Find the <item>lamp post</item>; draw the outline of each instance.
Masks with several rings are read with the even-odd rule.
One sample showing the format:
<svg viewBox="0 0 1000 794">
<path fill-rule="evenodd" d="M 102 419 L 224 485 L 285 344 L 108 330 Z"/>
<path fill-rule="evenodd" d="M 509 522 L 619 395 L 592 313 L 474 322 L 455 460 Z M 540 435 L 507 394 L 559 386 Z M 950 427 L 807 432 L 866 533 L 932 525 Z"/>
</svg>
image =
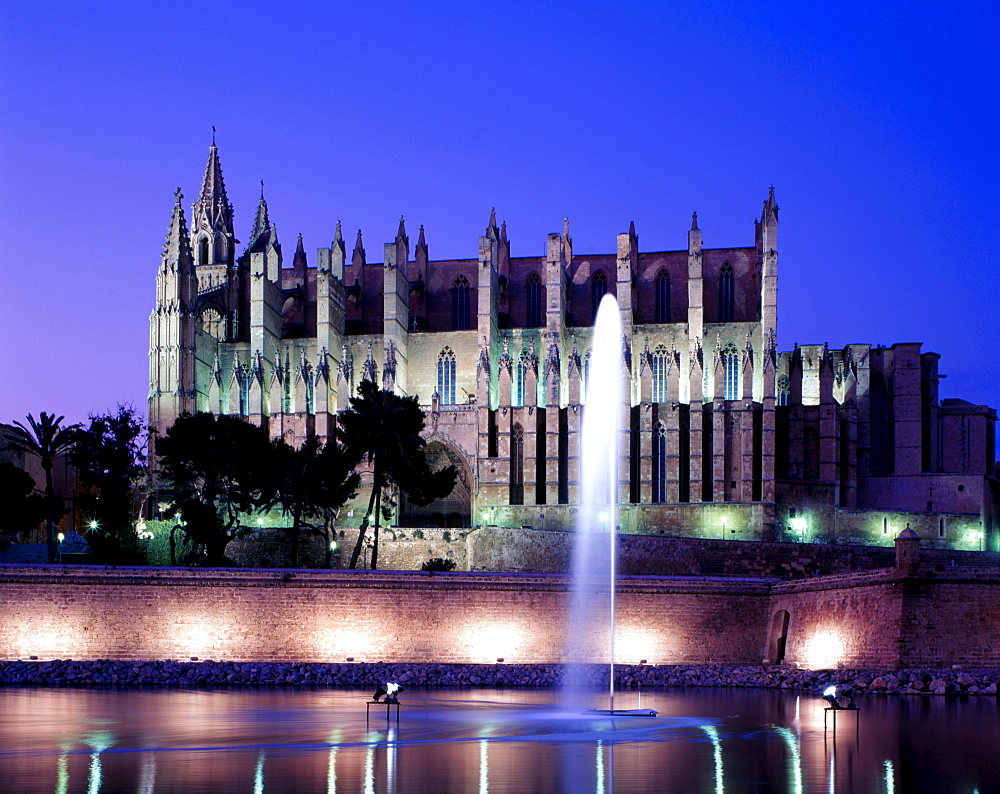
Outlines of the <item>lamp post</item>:
<svg viewBox="0 0 1000 794">
<path fill-rule="evenodd" d="M 59 564 L 62 565 L 63 543 L 65 536 L 63 532 L 59 532 L 57 536 L 58 542 Z"/>
</svg>

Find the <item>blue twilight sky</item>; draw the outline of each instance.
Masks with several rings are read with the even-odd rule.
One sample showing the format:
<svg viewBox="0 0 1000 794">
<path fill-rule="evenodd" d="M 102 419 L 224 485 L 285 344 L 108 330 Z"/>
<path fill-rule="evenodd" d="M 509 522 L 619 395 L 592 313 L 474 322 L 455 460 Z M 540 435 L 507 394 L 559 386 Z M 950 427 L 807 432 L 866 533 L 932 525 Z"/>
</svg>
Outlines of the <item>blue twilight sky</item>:
<svg viewBox="0 0 1000 794">
<path fill-rule="evenodd" d="M 545 238 L 568 215 L 576 252 L 614 251 L 615 235 L 635 220 L 641 250 L 683 249 L 691 211 L 697 209 L 706 247 L 752 245 L 754 220 L 772 182 L 780 205 L 779 345 L 918 342 L 942 355 L 942 395 L 1000 406 L 998 151 L 998 3 L 992 2 L 667 2 L 361 3 L 15 2 L 0 15 L 0 422 L 47 409 L 77 420 L 128 401 L 145 411 L 149 317 L 161 248 L 178 185 L 188 210 L 200 184 L 214 124 L 239 239 L 247 241 L 261 179 L 288 258 L 301 231 L 313 265 L 316 247 L 328 245 L 339 218 L 349 239 L 360 226 L 373 262 L 404 214 L 412 237 L 424 223 L 431 257 L 474 257 L 492 205 L 507 222 L 514 256 L 542 254 Z"/>
</svg>

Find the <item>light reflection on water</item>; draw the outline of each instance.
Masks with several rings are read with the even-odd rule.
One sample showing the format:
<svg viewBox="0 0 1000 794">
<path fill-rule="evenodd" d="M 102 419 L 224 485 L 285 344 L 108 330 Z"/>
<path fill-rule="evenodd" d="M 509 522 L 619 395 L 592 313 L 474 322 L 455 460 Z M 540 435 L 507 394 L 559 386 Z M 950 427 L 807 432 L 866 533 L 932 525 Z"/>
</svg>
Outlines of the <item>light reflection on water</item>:
<svg viewBox="0 0 1000 794">
<path fill-rule="evenodd" d="M 842 719 L 836 737 L 822 726 L 824 701 L 817 697 L 761 690 L 722 689 L 646 691 L 642 704 L 660 712 L 659 718 L 584 718 L 579 712 L 558 711 L 555 692 L 531 690 L 412 690 L 405 693 L 399 719 L 374 708 L 366 725 L 365 703 L 370 691 L 318 690 L 87 690 L 0 688 L 0 786 L 3 790 L 70 792 L 240 791 L 415 792 L 631 792 L 660 791 L 725 792 L 1000 791 L 1000 774 L 994 767 L 998 711 L 996 698 L 866 698 L 856 732 L 852 719 Z M 619 707 L 632 708 L 634 693 L 619 693 Z"/>
</svg>

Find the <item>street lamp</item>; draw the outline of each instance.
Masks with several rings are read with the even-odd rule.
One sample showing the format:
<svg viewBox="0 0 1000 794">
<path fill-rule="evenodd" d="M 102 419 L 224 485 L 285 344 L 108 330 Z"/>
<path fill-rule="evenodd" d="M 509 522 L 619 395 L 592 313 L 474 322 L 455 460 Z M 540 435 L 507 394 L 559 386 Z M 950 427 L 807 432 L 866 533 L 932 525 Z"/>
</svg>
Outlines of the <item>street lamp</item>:
<svg viewBox="0 0 1000 794">
<path fill-rule="evenodd" d="M 58 542 L 59 556 L 59 564 L 62 565 L 63 543 L 65 537 L 64 533 L 60 532 L 57 535 Z"/>
</svg>

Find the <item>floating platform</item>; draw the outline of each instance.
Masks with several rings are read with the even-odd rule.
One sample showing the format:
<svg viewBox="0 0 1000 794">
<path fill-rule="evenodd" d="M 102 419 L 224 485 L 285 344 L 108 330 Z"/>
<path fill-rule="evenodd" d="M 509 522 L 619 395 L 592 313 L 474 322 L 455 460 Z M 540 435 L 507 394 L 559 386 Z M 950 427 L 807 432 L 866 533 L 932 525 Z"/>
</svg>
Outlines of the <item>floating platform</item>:
<svg viewBox="0 0 1000 794">
<path fill-rule="evenodd" d="M 586 715 L 596 715 L 616 717 L 654 717 L 658 716 L 658 712 L 651 709 L 623 709 L 619 710 L 599 709 L 592 709 L 583 713 Z"/>
</svg>

